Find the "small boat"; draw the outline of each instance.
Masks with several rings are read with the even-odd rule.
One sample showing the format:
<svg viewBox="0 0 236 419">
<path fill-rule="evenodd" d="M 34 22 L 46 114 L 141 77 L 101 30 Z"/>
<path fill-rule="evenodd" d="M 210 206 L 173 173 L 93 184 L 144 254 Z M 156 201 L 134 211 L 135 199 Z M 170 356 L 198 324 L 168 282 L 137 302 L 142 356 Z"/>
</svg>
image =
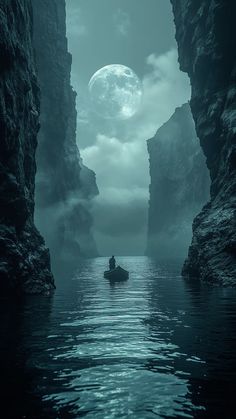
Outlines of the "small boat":
<svg viewBox="0 0 236 419">
<path fill-rule="evenodd" d="M 119 266 L 118 265 L 115 269 L 107 271 L 104 272 L 104 278 L 108 279 L 112 281 L 124 281 L 128 279 L 129 277 L 129 272 L 125 270 Z"/>
</svg>

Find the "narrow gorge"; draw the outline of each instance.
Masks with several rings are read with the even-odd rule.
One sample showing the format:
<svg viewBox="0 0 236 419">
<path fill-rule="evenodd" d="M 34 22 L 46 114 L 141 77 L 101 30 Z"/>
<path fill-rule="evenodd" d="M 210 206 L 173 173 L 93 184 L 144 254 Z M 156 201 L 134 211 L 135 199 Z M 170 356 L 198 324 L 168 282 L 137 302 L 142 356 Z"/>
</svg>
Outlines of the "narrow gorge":
<svg viewBox="0 0 236 419">
<path fill-rule="evenodd" d="M 98 255 L 92 231 L 93 223 L 91 212 L 92 200 L 98 193 L 95 174 L 83 164 L 76 141 L 77 118 L 75 101 L 76 94 L 71 85 L 71 57 L 67 44 L 65 0 L 28 0 L 9 2 L 2 0 L 0 4 L 1 41 L 0 123 L 1 139 L 0 176 L 1 180 L 0 225 L 0 242 L 1 254 L 0 267 L 1 287 L 5 289 L 17 289 L 34 293 L 47 292 L 55 287 L 50 265 L 49 247 L 54 265 L 58 260 L 68 263 L 83 257 L 93 257 Z M 196 3 L 190 0 L 172 0 L 181 70 L 189 75 L 192 87 L 192 96 L 190 105 L 196 128 L 195 133 L 188 104 L 177 110 L 172 117 L 148 143 L 151 180 L 147 255 L 163 256 L 169 251 L 175 257 L 184 257 L 190 237 L 190 221 L 203 204 L 203 209 L 195 218 L 193 224 L 193 237 L 188 256 L 183 268 L 183 277 L 195 277 L 218 284 L 235 285 L 236 269 L 236 156 L 235 132 L 236 74 L 234 18 L 236 7 L 232 0 L 226 1 L 219 0 Z M 206 159 L 211 181 L 210 196 L 208 201 L 208 177 L 197 137 Z"/>
<path fill-rule="evenodd" d="M 235 0 L 217 0 L 194 2 L 190 0 L 172 0 L 176 29 L 176 35 L 179 51 L 179 59 L 182 71 L 187 72 L 191 81 L 192 89 L 191 108 L 201 146 L 206 157 L 211 179 L 211 200 L 204 207 L 193 223 L 193 237 L 188 256 L 183 269 L 183 276 L 188 277 L 196 277 L 217 284 L 236 286 L 236 128 L 236 59 L 235 55 L 236 39 L 236 29 L 235 25 L 236 5 Z"/>
<path fill-rule="evenodd" d="M 80 417 L 96 419 L 125 419 L 178 418 L 201 419 L 235 418 L 236 358 L 236 59 L 236 0 L 0 0 L 0 372 L 0 405 L 3 419 L 76 419 Z"/>
</svg>

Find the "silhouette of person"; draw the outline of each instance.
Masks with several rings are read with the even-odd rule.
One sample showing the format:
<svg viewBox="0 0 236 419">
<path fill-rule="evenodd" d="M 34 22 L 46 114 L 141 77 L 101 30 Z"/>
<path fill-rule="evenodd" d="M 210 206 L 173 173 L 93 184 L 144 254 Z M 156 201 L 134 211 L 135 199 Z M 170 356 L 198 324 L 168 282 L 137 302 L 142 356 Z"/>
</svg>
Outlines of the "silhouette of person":
<svg viewBox="0 0 236 419">
<path fill-rule="evenodd" d="M 114 256 L 112 256 L 109 260 L 109 269 L 112 270 L 116 268 L 116 261 Z"/>
</svg>

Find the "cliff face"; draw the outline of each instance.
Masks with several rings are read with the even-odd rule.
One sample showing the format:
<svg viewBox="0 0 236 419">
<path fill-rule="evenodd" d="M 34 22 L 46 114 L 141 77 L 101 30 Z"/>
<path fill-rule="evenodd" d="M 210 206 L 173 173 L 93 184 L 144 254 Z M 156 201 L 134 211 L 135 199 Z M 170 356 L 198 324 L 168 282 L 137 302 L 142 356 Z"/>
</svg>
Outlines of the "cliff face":
<svg viewBox="0 0 236 419">
<path fill-rule="evenodd" d="M 236 4 L 234 0 L 211 0 L 207 1 L 179 0 L 172 0 L 176 29 L 176 37 L 179 48 L 179 58 L 182 70 L 189 74 L 192 86 L 192 92 L 191 107 L 196 126 L 197 134 L 206 157 L 211 179 L 211 200 L 194 220 L 193 227 L 193 238 L 188 257 L 183 269 L 183 275 L 193 277 L 199 277 L 204 280 L 225 285 L 236 285 L 236 110 L 236 57 L 235 53 L 236 35 L 235 17 L 236 13 Z"/>
<path fill-rule="evenodd" d="M 163 125 L 157 132 L 155 136 L 147 142 L 149 155 L 151 184 L 150 185 L 150 193 L 148 227 L 147 254 L 162 257 L 185 257 L 191 240 L 192 232 L 192 221 L 195 216 L 202 206 L 209 199 L 209 178 L 203 154 L 197 137 L 193 120 L 189 104 L 185 104 L 181 108 L 177 108 L 170 120 Z"/>
<path fill-rule="evenodd" d="M 72 89 L 70 82 L 71 64 L 71 56 L 68 52 L 66 33 L 66 23 L 65 0 L 33 0 L 34 20 L 34 42 L 41 94 L 41 128 L 39 134 L 39 146 L 37 152 L 36 205 L 36 218 L 37 224 L 44 237 L 54 259 L 65 257 L 65 259 L 81 256 L 96 256 L 97 252 L 95 243 L 91 232 L 92 226 L 92 219 L 90 212 L 91 198 L 98 192 L 94 173 L 82 165 L 76 142 L 76 108 L 75 104 L 76 94 Z M 91 176 L 82 175 L 84 171 Z"/>
<path fill-rule="evenodd" d="M 35 71 L 32 47 L 32 15 L 31 4 L 29 0 L 17 0 L 13 1 L 1 0 L 0 5 L 0 134 L 1 138 L 0 143 L 0 290 L 31 293 L 40 293 L 47 292 L 54 287 L 50 268 L 49 251 L 44 247 L 44 242 L 34 225 L 33 219 L 34 207 L 35 155 L 37 143 L 37 134 L 39 126 L 39 91 Z"/>
</svg>

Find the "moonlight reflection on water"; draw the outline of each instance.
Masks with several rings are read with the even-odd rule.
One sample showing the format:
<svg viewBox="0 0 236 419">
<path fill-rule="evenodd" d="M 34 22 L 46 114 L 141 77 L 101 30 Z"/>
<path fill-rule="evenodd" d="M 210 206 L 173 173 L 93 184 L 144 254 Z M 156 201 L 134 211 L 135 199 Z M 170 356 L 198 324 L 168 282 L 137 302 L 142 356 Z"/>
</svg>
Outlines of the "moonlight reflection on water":
<svg viewBox="0 0 236 419">
<path fill-rule="evenodd" d="M 130 279 L 124 283 L 110 284 L 102 275 L 108 259 L 100 258 L 85 261 L 73 276 L 62 275 L 61 282 L 57 277 L 57 289 L 53 298 L 31 297 L 20 307 L 0 304 L 0 327 L 1 408 L 5 418 L 50 419 L 76 419 L 80 417 L 95 419 L 157 419 L 178 418 L 201 419 L 236 418 L 234 405 L 236 380 L 235 376 L 236 358 L 235 348 L 236 336 L 236 290 L 215 288 L 196 282 L 184 282 L 178 274 L 180 266 L 168 263 L 158 263 L 149 258 L 141 257 L 117 258 L 117 262 L 130 271 Z"/>
</svg>

